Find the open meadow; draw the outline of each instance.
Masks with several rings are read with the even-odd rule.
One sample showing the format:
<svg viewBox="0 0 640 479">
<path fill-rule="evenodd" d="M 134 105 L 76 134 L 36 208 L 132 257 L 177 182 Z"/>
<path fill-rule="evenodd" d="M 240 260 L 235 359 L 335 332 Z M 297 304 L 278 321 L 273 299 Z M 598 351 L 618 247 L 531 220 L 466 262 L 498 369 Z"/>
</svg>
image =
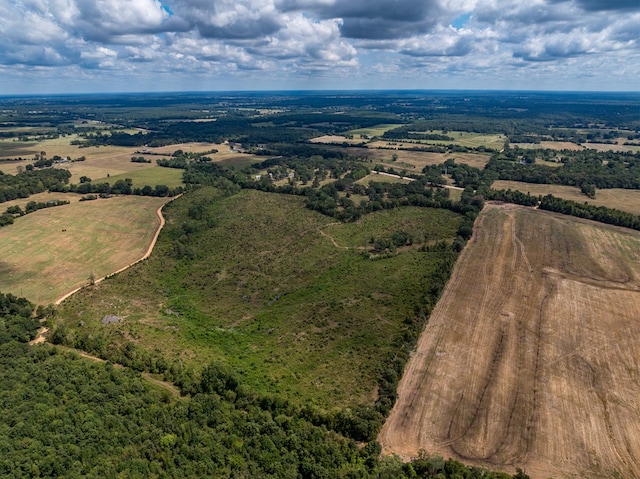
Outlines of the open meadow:
<svg viewBox="0 0 640 479">
<path fill-rule="evenodd" d="M 432 131 L 415 132 L 425 134 L 438 134 L 448 136 L 454 140 L 419 140 L 417 144 L 445 145 L 452 144 L 474 148 L 482 146 L 494 149 L 499 150 L 503 147 L 507 137 L 502 134 L 482 134 L 465 131 L 451 131 L 436 130 Z"/>
<path fill-rule="evenodd" d="M 592 199 L 581 193 L 579 188 L 562 185 L 537 184 L 514 181 L 499 180 L 492 183 L 492 188 L 508 190 L 506 189 L 516 190 L 536 196 L 542 195 L 543 196 L 550 194 L 557 197 L 582 203 L 587 203 L 600 206 L 617 209 L 631 213 L 636 215 L 640 215 L 640 190 L 623 189 L 619 188 L 609 189 L 600 189 L 596 190 L 596 198 Z"/>
<path fill-rule="evenodd" d="M 363 136 L 370 137 L 382 136 L 385 132 L 400 126 L 399 124 L 381 124 L 370 127 L 354 129 L 349 131 L 348 134 L 356 136 L 360 138 Z"/>
<path fill-rule="evenodd" d="M 159 225 L 157 211 L 169 198 L 124 196 L 92 201 L 78 202 L 79 195 L 67 194 L 42 193 L 23 200 L 18 200 L 0 205 L 5 207 L 14 204 L 24 205 L 27 201 L 70 200 L 70 204 L 40 210 L 16 219 L 14 224 L 0 228 L 0 291 L 26 297 L 36 304 L 53 303 L 57 298 L 78 287 L 89 283 L 91 275 L 96 279 L 112 273 L 142 257 L 146 251 Z"/>
<path fill-rule="evenodd" d="M 417 456 L 420 449 L 480 465 L 513 472 L 516 466 L 525 469 L 532 479 L 563 478 L 604 479 L 640 477 L 640 363 L 640 323 L 640 236 L 637 232 L 518 206 L 488 204 L 479 216 L 472 239 L 457 263 L 450 281 L 417 345 L 400 383 L 397 402 L 379 436 L 385 454 L 394 453 L 406 458 Z"/>
<path fill-rule="evenodd" d="M 165 185 L 170 188 L 174 188 L 180 186 L 184 186 L 182 179 L 183 173 L 183 169 L 170 168 L 148 165 L 148 166 L 124 173 L 103 178 L 93 179 L 95 183 L 107 182 L 112 185 L 119 180 L 131 179 L 133 187 L 143 187 L 147 185 L 152 186 L 161 185 Z"/>
</svg>

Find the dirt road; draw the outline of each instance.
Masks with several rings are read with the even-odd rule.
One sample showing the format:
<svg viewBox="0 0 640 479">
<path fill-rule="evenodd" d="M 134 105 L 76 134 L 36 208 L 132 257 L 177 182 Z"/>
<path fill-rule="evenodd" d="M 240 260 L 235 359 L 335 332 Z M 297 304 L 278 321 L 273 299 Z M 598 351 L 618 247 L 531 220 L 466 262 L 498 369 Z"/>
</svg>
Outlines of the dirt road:
<svg viewBox="0 0 640 479">
<path fill-rule="evenodd" d="M 156 214 L 159 221 L 157 229 L 146 250 L 143 256 L 110 274 L 109 276 L 119 273 L 148 258 L 152 252 L 161 231 L 165 224 L 164 218 L 162 214 L 162 209 L 168 202 L 157 208 Z M 67 293 L 56 299 L 55 304 L 59 306 L 63 301 L 88 285 L 83 285 Z M 102 281 L 107 277 L 105 276 L 94 280 L 94 284 L 100 283 Z M 172 198 L 169 202 L 183 195 L 182 194 Z"/>
<path fill-rule="evenodd" d="M 420 449 L 510 473 L 520 466 L 534 479 L 640 477 L 640 300 L 640 234 L 523 207 L 488 205 L 479 217 L 473 239 L 465 249 L 402 377 L 396 405 L 378 437 L 385 453 L 395 453 L 405 458 L 416 456 Z"/>
</svg>

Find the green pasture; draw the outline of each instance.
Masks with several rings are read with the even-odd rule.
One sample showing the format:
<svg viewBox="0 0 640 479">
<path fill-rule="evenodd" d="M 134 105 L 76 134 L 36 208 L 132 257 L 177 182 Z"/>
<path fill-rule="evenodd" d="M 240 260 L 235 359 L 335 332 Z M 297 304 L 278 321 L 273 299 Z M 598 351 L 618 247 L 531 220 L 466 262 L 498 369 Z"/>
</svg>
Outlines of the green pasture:
<svg viewBox="0 0 640 479">
<path fill-rule="evenodd" d="M 411 180 L 403 178 L 398 178 L 398 177 L 379 174 L 375 173 L 372 173 L 357 181 L 357 183 L 367 185 L 372 182 L 391 183 L 395 183 L 408 184 Z"/>
<path fill-rule="evenodd" d="M 354 224 L 335 224 L 335 220 L 304 208 L 302 198 L 247 190 L 225 198 L 211 188 L 202 188 L 179 198 L 165 208 L 167 224 L 150 259 L 68 299 L 60 308 L 58 324 L 64 324 L 75 336 L 98 338 L 100 343 L 122 348 L 131 340 L 145 354 L 183 362 L 196 370 L 213 358 L 230 363 L 243 377 L 243 381 L 262 392 L 280 392 L 292 399 L 312 401 L 326 408 L 356 403 L 374 404 L 377 379 L 401 336 L 405 319 L 412 318 L 431 277 L 442 267 L 443 253 L 426 253 L 415 247 L 385 258 L 371 259 L 359 247 L 368 242 L 370 236 L 389 237 L 397 230 L 409 230 L 429 239 L 452 241 L 462 217 L 448 211 L 404 208 L 370 214 Z M 120 323 L 106 327 L 100 321 L 107 313 L 126 318 Z M 78 316 L 85 322 L 83 328 L 77 328 Z"/>
<path fill-rule="evenodd" d="M 370 127 L 350 130 L 345 134 L 349 135 L 365 135 L 369 137 L 382 136 L 385 132 L 398 127 L 402 125 L 399 124 L 381 124 Z"/>
<path fill-rule="evenodd" d="M 450 131 L 435 130 L 431 131 L 426 131 L 416 132 L 414 133 L 431 134 L 442 134 L 453 138 L 453 141 L 428 140 L 420 141 L 420 143 L 440 145 L 456 144 L 462 146 L 473 148 L 476 148 L 482 146 L 499 150 L 502 149 L 507 138 L 501 134 L 484 134 L 462 131 Z"/>
<path fill-rule="evenodd" d="M 142 187 L 148 185 L 153 187 L 157 185 L 165 185 L 171 188 L 179 186 L 184 186 L 182 179 L 183 170 L 174 168 L 168 168 L 157 166 L 151 166 L 129 172 L 98 179 L 93 179 L 93 183 L 100 183 L 107 182 L 112 185 L 119 180 L 131 179 L 134 187 Z"/>
</svg>

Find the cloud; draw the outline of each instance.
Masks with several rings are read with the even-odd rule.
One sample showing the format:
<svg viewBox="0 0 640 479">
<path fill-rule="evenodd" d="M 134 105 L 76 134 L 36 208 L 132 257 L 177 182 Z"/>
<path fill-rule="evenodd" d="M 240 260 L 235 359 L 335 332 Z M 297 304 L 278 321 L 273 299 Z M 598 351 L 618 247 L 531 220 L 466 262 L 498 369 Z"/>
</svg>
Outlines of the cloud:
<svg viewBox="0 0 640 479">
<path fill-rule="evenodd" d="M 575 4 L 583 10 L 591 12 L 604 11 L 637 11 L 638 7 L 638 3 L 637 0 L 575 0 Z M 554 0 L 554 3 L 564 3 L 568 0 Z"/>
<path fill-rule="evenodd" d="M 523 3 L 504 0 L 22 0 L 0 1 L 0 65 L 66 69 L 98 76 L 99 72 L 164 76 L 168 82 L 184 73 L 216 78 L 229 72 L 239 78 L 247 71 L 295 82 L 298 75 L 309 78 L 316 74 L 319 82 L 331 79 L 330 71 L 344 78 L 360 77 L 370 82 L 382 76 L 408 83 L 414 78 L 466 78 L 484 78 L 485 83 L 496 84 L 494 79 L 527 71 L 551 78 L 563 75 L 585 78 L 606 76 L 600 64 L 622 65 L 616 71 L 632 85 L 640 51 L 640 6 L 636 0 L 529 0 Z"/>
<path fill-rule="evenodd" d="M 275 33 L 283 26 L 280 17 L 273 4 L 270 0 L 219 0 L 215 2 L 198 0 L 176 0 L 171 6 L 172 11 L 194 27 L 203 37 L 210 38 L 243 39 L 257 38 Z"/>
<path fill-rule="evenodd" d="M 396 39 L 427 32 L 437 24 L 443 12 L 443 8 L 438 1 L 392 0 L 352 0 L 348 1 L 332 0 L 321 0 L 317 1 L 303 0 L 281 0 L 278 5 L 285 11 L 296 10 L 310 12 L 323 19 L 338 18 L 342 20 L 341 29 L 342 35 L 348 38 L 359 39 Z"/>
</svg>

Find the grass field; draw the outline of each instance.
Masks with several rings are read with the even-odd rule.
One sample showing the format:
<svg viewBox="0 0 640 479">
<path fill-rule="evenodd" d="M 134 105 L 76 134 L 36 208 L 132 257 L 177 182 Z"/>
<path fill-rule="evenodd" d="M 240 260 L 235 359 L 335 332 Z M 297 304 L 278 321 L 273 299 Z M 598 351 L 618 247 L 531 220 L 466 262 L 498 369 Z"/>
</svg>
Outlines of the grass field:
<svg viewBox="0 0 640 479">
<path fill-rule="evenodd" d="M 155 167 L 155 160 L 163 157 L 156 154 L 170 155 L 175 151 L 180 149 L 186 152 L 203 152 L 217 149 L 218 153 L 209 155 L 212 159 L 225 165 L 243 167 L 264 159 L 250 155 L 231 151 L 228 145 L 205 143 L 188 143 L 171 145 L 159 148 L 146 148 L 155 155 L 145 155 L 153 162 L 150 164 L 130 162 L 132 156 L 146 156 L 137 152 L 144 148 L 132 147 L 106 146 L 82 148 L 76 145 L 70 145 L 71 140 L 80 139 L 76 134 L 51 140 L 46 140 L 39 142 L 15 142 L 11 140 L 0 140 L 0 160 L 4 158 L 25 157 L 32 158 L 34 154 L 45 151 L 49 158 L 55 155 L 75 159 L 85 155 L 86 160 L 81 162 L 73 162 L 56 166 L 67 169 L 72 173 L 71 183 L 78 183 L 81 176 L 87 176 L 93 180 L 110 181 L 111 176 L 117 179 L 132 178 L 136 183 L 139 177 L 141 186 L 161 184 L 178 186 L 176 172 L 144 171 Z M 32 161 L 28 160 L 23 162 L 0 162 L 0 170 L 9 174 L 16 174 L 19 166 L 23 168 Z M 142 183 L 146 181 L 153 181 L 156 177 L 164 183 Z"/>
<path fill-rule="evenodd" d="M 368 137 L 381 136 L 387 131 L 400 127 L 402 125 L 396 124 L 380 124 L 372 127 L 350 130 L 347 134 L 356 136 L 360 137 L 364 135 Z"/>
<path fill-rule="evenodd" d="M 438 145 L 439 144 L 443 145 L 452 144 L 474 148 L 482 146 L 499 150 L 502 149 L 507 138 L 501 134 L 494 134 L 488 135 L 470 132 L 456 131 L 450 131 L 444 132 L 440 130 L 434 130 L 436 131 L 417 132 L 428 134 L 432 133 L 441 134 L 451 137 L 454 141 L 433 141 L 431 140 L 421 141 L 421 143 Z"/>
<path fill-rule="evenodd" d="M 105 178 L 93 179 L 94 183 L 107 182 L 112 185 L 120 179 L 124 180 L 128 178 L 132 180 L 134 187 L 142 187 L 146 185 L 152 186 L 161 185 L 166 185 L 172 188 L 179 186 L 184 186 L 182 179 L 183 170 L 149 165 L 145 168 L 140 168 L 134 171 L 123 173 Z"/>
<path fill-rule="evenodd" d="M 517 190 L 534 195 L 543 195 L 551 194 L 558 197 L 582 203 L 586 202 L 598 206 L 605 206 L 609 208 L 613 208 L 628 212 L 633 214 L 640 215 L 640 190 L 619 189 L 604 189 L 596 191 L 596 198 L 592 200 L 585 195 L 581 193 L 579 189 L 574 187 L 561 185 L 551 185 L 535 184 L 513 181 L 498 180 L 492 184 L 492 188 L 497 189 L 505 189 Z"/>
<path fill-rule="evenodd" d="M 87 283 L 91 274 L 98 278 L 111 273 L 143 256 L 158 226 L 156 211 L 168 199 L 131 196 L 80 202 L 77 195 L 50 194 L 44 193 L 22 201 L 40 201 L 53 198 L 74 200 L 71 204 L 37 211 L 17 219 L 13 225 L 0 228 L 0 291 L 26 297 L 37 304 L 49 304 L 65 293 Z"/>
<path fill-rule="evenodd" d="M 436 307 L 400 382 L 397 402 L 379 437 L 384 452 L 415 457 L 420 449 L 477 464 L 513 472 L 515 467 L 523 467 L 532 479 L 563 479 L 576 478 L 591 479 L 640 477 L 640 380 L 639 371 L 640 301 L 640 233 L 513 205 L 489 206 L 480 214 L 474 236 L 461 256 L 445 292 Z"/>
<path fill-rule="evenodd" d="M 0 158 L 13 157 L 19 156 L 26 157 L 31 157 L 35 154 L 44 150 L 49 158 L 55 155 L 65 158 L 70 157 L 74 159 L 84 155 L 88 160 L 118 153 L 122 153 L 134 151 L 136 149 L 129 147 L 122 147 L 108 146 L 81 148 L 77 145 L 71 145 L 70 142 L 74 140 L 83 139 L 75 135 L 70 135 L 62 137 L 36 142 L 15 142 L 12 140 L 0 140 Z"/>
<path fill-rule="evenodd" d="M 398 178 L 393 176 L 382 175 L 374 173 L 372 173 L 362 178 L 356 182 L 364 185 L 368 185 L 372 182 L 378 182 L 395 183 L 408 184 L 412 180 L 402 178 Z"/>
<path fill-rule="evenodd" d="M 414 314 L 414 308 L 442 259 L 442 253 L 426 253 L 414 248 L 384 259 L 370 260 L 358 249 L 372 236 L 390 236 L 396 228 L 408 229 L 433 239 L 453 239 L 462 217 L 447 211 L 409 208 L 375 213 L 354 224 L 334 224 L 335 220 L 304 208 L 302 198 L 245 190 L 231 197 L 217 199 L 212 189 L 200 189 L 172 202 L 166 209 L 167 223 L 151 258 L 112 278 L 73 296 L 62 304 L 57 319 L 79 334 L 88 334 L 122 344 L 122 337 L 134 340 L 137 346 L 171 360 L 180 359 L 197 370 L 212 359 L 223 359 L 241 373 L 244 381 L 260 392 L 281 392 L 290 398 L 314 402 L 326 408 L 357 403 L 373 404 L 378 376 L 403 327 L 403 321 Z M 187 238 L 184 228 L 198 228 L 187 213 L 196 209 L 203 206 L 208 226 Z M 105 328 L 100 321 L 108 313 L 125 318 L 122 322 Z M 180 240 L 193 259 L 176 258 Z M 81 315 L 86 326 L 77 330 L 77 315 Z"/>
</svg>

